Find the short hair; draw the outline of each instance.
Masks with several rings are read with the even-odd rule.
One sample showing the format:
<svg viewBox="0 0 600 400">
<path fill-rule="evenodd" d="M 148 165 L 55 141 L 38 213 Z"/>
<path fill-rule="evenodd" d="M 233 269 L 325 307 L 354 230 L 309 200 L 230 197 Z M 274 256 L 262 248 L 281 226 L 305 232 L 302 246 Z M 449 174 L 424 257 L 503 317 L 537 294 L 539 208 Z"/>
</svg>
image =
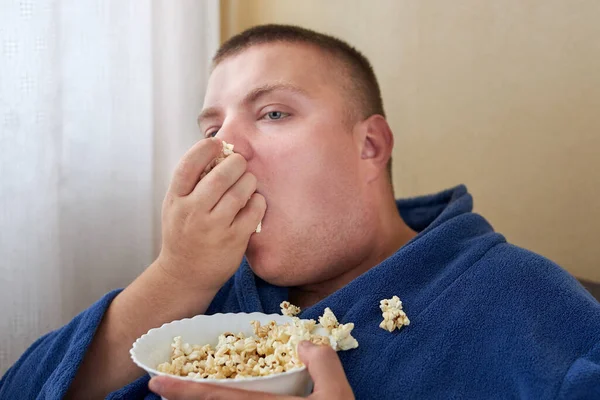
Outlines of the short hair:
<svg viewBox="0 0 600 400">
<path fill-rule="evenodd" d="M 347 43 L 337 38 L 301 27 L 289 25 L 267 24 L 250 28 L 230 38 L 222 44 L 213 58 L 213 65 L 215 66 L 228 57 L 235 55 L 255 45 L 279 42 L 305 44 L 311 45 L 331 55 L 333 59 L 345 67 L 351 93 L 348 97 L 352 103 L 353 113 L 361 119 L 365 119 L 372 115 L 378 114 L 385 117 L 385 113 L 379 85 L 371 64 L 367 58 L 359 51 Z M 387 169 L 391 183 L 391 156 L 387 165 Z"/>
</svg>

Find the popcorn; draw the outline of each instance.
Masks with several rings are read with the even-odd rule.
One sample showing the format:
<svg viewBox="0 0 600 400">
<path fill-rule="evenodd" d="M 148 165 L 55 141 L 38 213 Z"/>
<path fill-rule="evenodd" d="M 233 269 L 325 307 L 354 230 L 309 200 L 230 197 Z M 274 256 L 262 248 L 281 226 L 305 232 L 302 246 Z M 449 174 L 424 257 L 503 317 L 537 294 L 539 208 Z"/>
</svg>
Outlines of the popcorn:
<svg viewBox="0 0 600 400">
<path fill-rule="evenodd" d="M 380 328 L 384 329 L 391 332 L 395 329 L 401 329 L 402 326 L 407 326 L 410 324 L 410 320 L 402 309 L 402 303 L 397 296 L 394 296 L 390 299 L 385 299 L 380 301 L 380 308 L 382 312 L 383 320 L 380 324 Z"/>
<path fill-rule="evenodd" d="M 339 324 L 336 317 L 331 310 L 327 307 L 328 308 L 325 308 L 323 316 L 319 317 L 319 323 L 331 333 L 331 330 L 339 325 Z"/>
<path fill-rule="evenodd" d="M 299 307 L 292 305 L 287 301 L 283 301 L 280 305 L 282 315 L 291 316 L 295 316 L 300 313 L 301 309 Z"/>
<path fill-rule="evenodd" d="M 319 319 L 320 325 L 326 329 L 330 334 L 332 347 L 337 350 L 349 350 L 358 347 L 358 343 L 355 338 L 352 337 L 350 333 L 354 327 L 354 323 L 340 324 L 330 308 L 326 308 L 323 315 Z"/>
<path fill-rule="evenodd" d="M 336 317 L 328 307 L 323 316 L 318 319 L 327 322 L 326 326 L 318 325 L 315 320 L 302 320 L 294 316 L 300 312 L 300 308 L 283 301 L 281 305 L 283 314 L 292 316 L 292 322 L 279 325 L 272 321 L 264 325 L 257 321 L 251 321 L 254 336 L 247 337 L 242 333 L 235 334 L 228 331 L 219 335 L 217 345 L 213 348 L 209 345 L 192 345 L 182 342 L 180 335 L 173 339 L 170 361 L 159 364 L 157 370 L 167 374 L 190 377 L 196 379 L 241 379 L 249 377 L 267 376 L 292 370 L 304 366 L 297 355 L 297 345 L 305 339 L 320 345 L 326 344 L 337 350 L 346 350 L 358 347 L 356 339 L 352 337 L 351 332 L 354 327 L 353 323 L 339 324 Z M 315 331 L 322 327 L 330 336 L 320 335 Z"/>
<path fill-rule="evenodd" d="M 204 178 L 208 173 L 228 156 L 232 154 L 233 154 L 233 150 L 234 146 L 233 144 L 229 144 L 224 141 L 222 143 L 222 149 L 220 155 L 209 163 L 202 174 L 201 173 L 200 179 Z"/>
<path fill-rule="evenodd" d="M 351 336 L 351 332 L 354 327 L 354 323 L 348 323 L 346 324 L 342 324 L 337 327 L 332 329 L 331 335 L 336 341 L 338 350 L 349 350 L 358 347 L 358 343 L 355 338 Z"/>
<path fill-rule="evenodd" d="M 201 173 L 200 179 L 202 179 L 213 169 L 228 156 L 234 153 L 233 149 L 234 145 L 222 141 L 222 148 L 221 152 L 218 157 L 213 160 L 206 166 L 205 170 Z M 255 231 L 256 233 L 260 233 L 262 229 L 262 221 L 260 221 Z"/>
</svg>

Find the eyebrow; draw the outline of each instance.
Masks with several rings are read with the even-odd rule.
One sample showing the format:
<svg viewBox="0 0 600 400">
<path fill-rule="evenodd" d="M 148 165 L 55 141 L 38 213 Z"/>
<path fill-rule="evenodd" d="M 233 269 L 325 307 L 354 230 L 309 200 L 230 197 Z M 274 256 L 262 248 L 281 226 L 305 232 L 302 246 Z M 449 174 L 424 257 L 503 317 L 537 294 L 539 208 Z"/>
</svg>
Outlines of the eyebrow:
<svg viewBox="0 0 600 400">
<path fill-rule="evenodd" d="M 254 102 L 260 98 L 273 92 L 280 91 L 286 91 L 301 95 L 307 97 L 311 97 L 305 90 L 298 86 L 292 84 L 286 83 L 274 83 L 272 84 L 267 84 L 258 87 L 249 92 L 244 98 L 243 103 L 250 103 Z"/>
<path fill-rule="evenodd" d="M 255 102 L 262 97 L 277 91 L 286 91 L 301 95 L 309 98 L 311 97 L 308 92 L 298 86 L 287 83 L 275 83 L 271 84 L 266 84 L 258 87 L 252 90 L 243 97 L 242 104 L 249 104 Z M 216 107 L 210 107 L 201 111 L 197 120 L 199 127 L 204 120 L 219 117 L 222 112 Z"/>
<path fill-rule="evenodd" d="M 200 128 L 202 124 L 205 120 L 218 117 L 221 113 L 218 108 L 214 107 L 212 107 L 202 110 L 197 119 L 197 123 Z"/>
</svg>

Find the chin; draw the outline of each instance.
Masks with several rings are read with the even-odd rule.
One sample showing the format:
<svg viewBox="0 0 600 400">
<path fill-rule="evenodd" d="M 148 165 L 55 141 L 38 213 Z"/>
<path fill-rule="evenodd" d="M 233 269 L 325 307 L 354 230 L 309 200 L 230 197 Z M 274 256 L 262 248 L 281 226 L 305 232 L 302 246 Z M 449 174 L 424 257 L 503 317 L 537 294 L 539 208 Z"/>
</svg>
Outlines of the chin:
<svg viewBox="0 0 600 400">
<path fill-rule="evenodd" d="M 261 251 L 264 249 L 257 246 L 249 246 L 249 247 L 246 253 L 246 258 L 251 268 L 256 275 L 265 281 L 273 285 L 284 287 L 290 286 L 294 286 L 294 275 L 287 267 L 282 267 L 283 263 L 271 252 Z"/>
</svg>

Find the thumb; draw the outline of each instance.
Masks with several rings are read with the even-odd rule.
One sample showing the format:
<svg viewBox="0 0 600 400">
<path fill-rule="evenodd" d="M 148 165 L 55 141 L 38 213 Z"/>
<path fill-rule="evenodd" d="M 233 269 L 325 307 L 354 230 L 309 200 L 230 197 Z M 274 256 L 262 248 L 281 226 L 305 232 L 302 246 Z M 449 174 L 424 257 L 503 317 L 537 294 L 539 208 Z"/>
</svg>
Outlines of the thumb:
<svg viewBox="0 0 600 400">
<path fill-rule="evenodd" d="M 348 382 L 343 368 L 337 353 L 329 345 L 315 345 L 308 341 L 303 341 L 298 346 L 298 354 L 301 360 L 307 367 L 309 373 L 314 383 L 314 389 L 313 393 L 322 395 L 326 398 L 333 398 L 339 394 L 344 395 L 345 393 L 347 397 L 335 397 L 338 398 L 353 398 L 352 391 Z"/>
</svg>

